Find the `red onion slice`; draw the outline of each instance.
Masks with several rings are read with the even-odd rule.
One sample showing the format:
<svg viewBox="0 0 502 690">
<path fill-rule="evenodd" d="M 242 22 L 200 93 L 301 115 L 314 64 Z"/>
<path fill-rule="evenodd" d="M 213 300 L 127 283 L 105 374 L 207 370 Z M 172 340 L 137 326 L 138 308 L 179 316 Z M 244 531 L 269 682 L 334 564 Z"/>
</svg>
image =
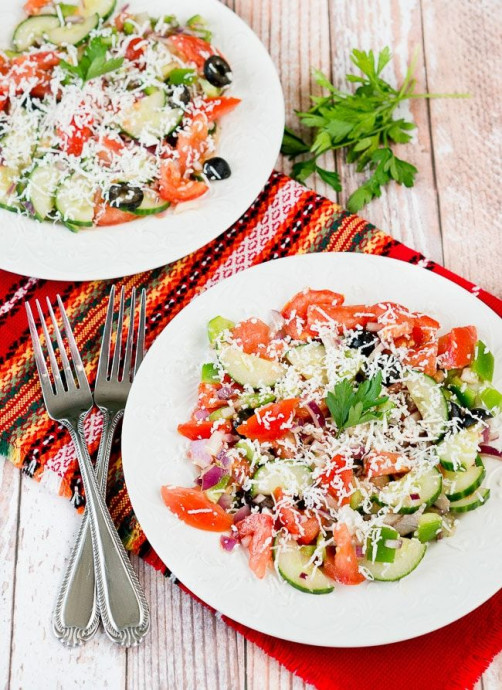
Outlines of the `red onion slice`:
<svg viewBox="0 0 502 690">
<path fill-rule="evenodd" d="M 413 500 L 419 500 L 420 498 L 420 494 L 416 493 L 410 493 L 410 498 Z"/>
<path fill-rule="evenodd" d="M 234 524 L 236 524 L 251 514 L 251 509 L 249 505 L 245 505 L 238 509 L 234 515 L 233 520 Z"/>
<path fill-rule="evenodd" d="M 230 495 L 226 493 L 223 493 L 220 497 L 217 503 L 218 503 L 219 506 L 228 511 L 231 508 L 232 504 L 232 499 Z"/>
<path fill-rule="evenodd" d="M 314 401 L 308 401 L 305 406 L 309 412 L 312 418 L 314 423 L 317 428 L 321 428 L 325 426 L 325 418 L 318 404 Z"/>
<path fill-rule="evenodd" d="M 217 460 L 222 466 L 223 467 L 227 469 L 229 468 L 232 462 L 231 458 L 228 456 L 224 450 L 220 450 L 216 457 Z"/>
<path fill-rule="evenodd" d="M 497 449 L 492 446 L 484 444 L 481 444 L 479 447 L 481 453 L 487 455 L 498 458 L 502 458 L 502 451 L 501 451 Z"/>
<path fill-rule="evenodd" d="M 358 558 L 362 558 L 364 557 L 364 553 L 363 548 L 361 545 L 356 545 L 355 547 L 356 557 Z"/>
<path fill-rule="evenodd" d="M 235 392 L 231 385 L 223 385 L 216 393 L 216 397 L 220 400 L 228 400 L 233 396 Z"/>
<path fill-rule="evenodd" d="M 238 544 L 238 540 L 233 537 L 225 536 L 227 535 L 222 535 L 220 538 L 220 542 L 223 549 L 229 552 L 231 552 L 235 547 Z"/>
<path fill-rule="evenodd" d="M 197 440 L 190 443 L 188 454 L 191 459 L 195 465 L 201 468 L 206 468 L 212 463 L 212 459 L 206 449 L 206 440 Z"/>
<path fill-rule="evenodd" d="M 224 468 L 214 465 L 213 464 L 202 476 L 202 489 L 205 490 L 209 489 L 216 485 L 222 478 L 226 473 Z"/>
<path fill-rule="evenodd" d="M 199 409 L 194 412 L 194 417 L 197 421 L 201 421 L 204 420 L 208 418 L 210 414 L 208 410 Z"/>
</svg>

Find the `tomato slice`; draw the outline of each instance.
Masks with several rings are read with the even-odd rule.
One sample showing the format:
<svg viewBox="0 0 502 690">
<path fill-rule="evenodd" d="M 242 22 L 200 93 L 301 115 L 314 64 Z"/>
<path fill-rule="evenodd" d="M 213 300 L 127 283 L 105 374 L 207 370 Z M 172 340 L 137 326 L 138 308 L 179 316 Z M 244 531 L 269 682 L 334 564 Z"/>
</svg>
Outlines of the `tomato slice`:
<svg viewBox="0 0 502 690">
<path fill-rule="evenodd" d="M 407 461 L 405 456 L 399 453 L 383 451 L 371 451 L 366 457 L 364 461 L 365 471 L 369 478 L 394 474 L 405 473 L 411 470 L 411 468 Z"/>
<path fill-rule="evenodd" d="M 220 384 L 203 383 L 199 383 L 198 389 L 197 408 L 212 411 L 227 406 L 228 402 L 217 397 L 218 390 L 222 388 Z"/>
<path fill-rule="evenodd" d="M 339 502 L 341 506 L 346 505 L 350 503 L 350 494 L 352 489 L 353 475 L 353 470 L 347 467 L 346 458 L 342 455 L 335 455 L 328 467 L 320 476 L 318 480 L 320 484 L 326 487 L 329 494 Z"/>
<path fill-rule="evenodd" d="M 216 532 L 223 532 L 229 530 L 233 523 L 233 517 L 217 504 L 212 503 L 200 489 L 179 487 L 161 486 L 161 492 L 162 498 L 166 506 L 180 519 L 187 524 L 198 529 Z"/>
<path fill-rule="evenodd" d="M 38 15 L 42 9 L 53 0 L 27 0 L 23 6 L 23 9 L 27 15 Z"/>
<path fill-rule="evenodd" d="M 163 199 L 172 203 L 177 203 L 192 200 L 201 196 L 207 192 L 208 187 L 205 183 L 195 180 L 183 179 L 181 173 L 180 168 L 177 162 L 170 160 L 166 160 L 161 163 L 160 172 L 160 181 L 159 194 Z"/>
<path fill-rule="evenodd" d="M 237 523 L 238 532 L 241 539 L 250 536 L 251 540 L 248 547 L 249 553 L 249 566 L 256 576 L 261 579 L 265 576 L 269 565 L 272 561 L 273 519 L 271 515 L 266 513 L 253 513 Z"/>
<path fill-rule="evenodd" d="M 11 65 L 17 68 L 13 72 L 12 76 L 26 70 L 25 76 L 31 72 L 29 71 L 36 69 L 49 70 L 56 66 L 60 63 L 61 59 L 55 51 L 41 51 L 36 53 L 22 54 L 13 58 L 11 61 Z M 21 67 L 23 68 L 22 70 L 18 69 Z"/>
<path fill-rule="evenodd" d="M 371 321 L 376 319 L 371 307 L 363 305 L 341 306 L 319 305 L 314 305 L 308 308 L 307 315 L 308 332 L 315 337 L 319 334 L 319 326 L 328 325 L 340 333 L 345 329 L 351 330 L 357 327 L 364 328 Z"/>
<path fill-rule="evenodd" d="M 288 499 L 281 488 L 277 488 L 273 494 L 276 501 L 277 517 L 282 526 L 302 545 L 306 545 L 312 543 L 317 537 L 320 530 L 319 521 L 313 516 L 309 517 L 302 513 L 292 505 L 288 503 Z"/>
<path fill-rule="evenodd" d="M 414 319 L 412 333 L 412 338 L 415 346 L 419 347 L 435 339 L 437 332 L 440 327 L 440 323 L 436 320 L 424 314 L 415 314 Z"/>
<path fill-rule="evenodd" d="M 176 149 L 178 156 L 177 160 L 181 174 L 188 168 L 192 167 L 195 160 L 199 159 L 206 149 L 208 144 L 208 121 L 205 115 L 201 114 L 197 114 L 191 121 L 189 125 L 178 134 Z"/>
<path fill-rule="evenodd" d="M 437 369 L 438 345 L 438 341 L 434 340 L 414 348 L 409 348 L 407 352 L 403 357 L 403 362 L 408 365 L 421 371 L 430 376 L 435 376 Z"/>
<path fill-rule="evenodd" d="M 106 226 L 120 224 L 136 220 L 140 217 L 120 209 L 101 202 L 96 207 L 95 212 L 94 223 L 98 226 Z"/>
<path fill-rule="evenodd" d="M 127 60 L 134 62 L 140 61 L 144 54 L 146 50 L 147 46 L 147 41 L 143 38 L 139 37 L 135 37 L 130 40 L 125 51 L 125 56 Z"/>
<path fill-rule="evenodd" d="M 412 312 L 405 307 L 397 303 L 389 302 L 380 302 L 372 307 L 376 317 L 376 320 L 379 326 L 379 336 L 384 340 L 389 340 L 404 336 L 411 334 L 414 324 L 414 316 Z"/>
<path fill-rule="evenodd" d="M 194 63 L 199 70 L 203 70 L 206 59 L 211 56 L 219 54 L 217 50 L 209 43 L 198 37 L 185 34 L 177 34 L 170 36 L 167 40 L 168 45 L 185 60 Z"/>
<path fill-rule="evenodd" d="M 262 441 L 269 440 L 273 441 L 282 437 L 290 430 L 293 424 L 294 413 L 300 402 L 300 398 L 292 398 L 269 404 L 261 408 L 253 415 L 237 428 L 237 432 L 241 435 L 253 440 L 257 440 Z"/>
<path fill-rule="evenodd" d="M 232 335 L 236 342 L 243 350 L 246 354 L 255 354 L 267 358 L 266 348 L 270 342 L 270 329 L 268 325 L 259 319 L 252 318 L 238 323 L 232 330 Z"/>
<path fill-rule="evenodd" d="M 345 524 L 339 524 L 333 531 L 333 536 L 336 543 L 336 550 L 332 547 L 327 547 L 323 568 L 326 575 L 338 582 L 349 585 L 356 585 L 362 583 L 365 579 L 358 569 L 358 562 L 355 549 L 349 530 Z"/>
<path fill-rule="evenodd" d="M 115 154 L 120 154 L 125 147 L 125 144 L 120 140 L 113 139 L 105 136 L 100 139 L 99 144 L 101 147 L 97 152 L 97 157 L 102 164 L 108 167 L 113 163 Z"/>
<path fill-rule="evenodd" d="M 206 420 L 191 420 L 189 421 L 178 425 L 177 429 L 180 434 L 191 440 L 197 440 L 206 439 L 210 437 L 214 430 L 219 430 L 228 433 L 232 431 L 232 426 L 230 422 L 226 420 L 222 421 L 218 419 L 218 422 Z"/>
<path fill-rule="evenodd" d="M 205 99 L 200 108 L 207 118 L 209 122 L 212 122 L 232 111 L 236 106 L 240 104 L 241 99 L 232 97 L 220 97 L 216 98 Z"/>
<path fill-rule="evenodd" d="M 284 329 L 288 335 L 295 339 L 304 340 L 312 333 L 304 329 L 307 318 L 309 307 L 316 305 L 320 307 L 331 307 L 335 305 L 343 304 L 344 296 L 329 290 L 315 290 L 307 289 L 296 294 L 284 306 L 281 312 L 286 322 Z"/>
<path fill-rule="evenodd" d="M 85 124 L 74 116 L 71 121 L 68 131 L 58 130 L 58 134 L 60 138 L 62 150 L 71 155 L 80 156 L 82 152 L 85 143 L 94 135 L 89 125 L 92 124 L 92 119 L 87 117 Z"/>
<path fill-rule="evenodd" d="M 468 366 L 472 361 L 474 357 L 477 340 L 477 329 L 473 326 L 462 327 L 454 328 L 448 333 L 439 338 L 438 351 L 440 366 L 444 369 L 448 370 Z"/>
</svg>

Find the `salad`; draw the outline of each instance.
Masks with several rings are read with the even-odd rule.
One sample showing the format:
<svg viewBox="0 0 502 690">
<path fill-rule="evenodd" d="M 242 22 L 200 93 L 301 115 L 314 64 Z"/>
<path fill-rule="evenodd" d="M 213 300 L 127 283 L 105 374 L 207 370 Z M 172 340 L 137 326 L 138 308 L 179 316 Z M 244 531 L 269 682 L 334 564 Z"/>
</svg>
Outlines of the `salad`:
<svg viewBox="0 0 502 690">
<path fill-rule="evenodd" d="M 241 102 L 238 98 L 225 95 L 232 82 L 231 67 L 212 42 L 212 35 L 204 19 L 197 14 L 181 26 L 174 15 L 152 18 L 146 13 L 132 14 L 124 10 L 114 16 L 115 0 L 80 0 L 79 5 L 47 0 L 29 0 L 24 7 L 29 16 L 15 28 L 11 50 L 0 51 L 0 207 L 41 220 L 58 221 L 76 233 L 82 227 L 109 225 L 131 221 L 140 217 L 164 212 L 169 206 L 197 199 L 208 193 L 210 183 L 228 178 L 232 173 L 228 162 L 216 154 L 221 119 Z"/>
<path fill-rule="evenodd" d="M 239 546 L 248 550 L 250 569 L 262 579 L 272 565 L 283 580 L 301 591 L 316 594 L 332 592 L 335 582 L 356 586 L 366 580 L 397 581 L 412 572 L 423 558 L 429 543 L 454 535 L 461 514 L 484 506 L 491 493 L 484 485 L 483 454 L 502 457 L 498 441 L 502 394 L 492 386 L 494 358 L 472 325 L 459 326 L 440 336 L 441 324 L 430 316 L 388 301 L 370 305 L 346 305 L 343 296 L 332 291 L 307 289 L 295 295 L 280 311 L 272 312 L 270 325 L 255 317 L 236 323 L 217 315 L 207 326 L 213 361 L 203 364 L 195 408 L 189 421 L 179 424 L 178 432 L 191 441 L 187 453 L 197 473 L 194 488 L 162 486 L 162 498 L 169 509 L 184 522 L 199 529 L 222 532 L 221 545 L 228 552 Z"/>
</svg>

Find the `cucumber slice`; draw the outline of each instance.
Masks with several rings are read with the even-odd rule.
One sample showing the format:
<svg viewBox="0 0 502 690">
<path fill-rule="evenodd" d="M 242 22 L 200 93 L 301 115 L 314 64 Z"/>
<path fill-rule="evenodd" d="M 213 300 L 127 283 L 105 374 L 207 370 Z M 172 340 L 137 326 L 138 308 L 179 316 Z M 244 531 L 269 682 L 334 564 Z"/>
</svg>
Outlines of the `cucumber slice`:
<svg viewBox="0 0 502 690">
<path fill-rule="evenodd" d="M 141 216 L 146 216 L 159 213 L 165 211 L 170 205 L 170 203 L 161 199 L 154 190 L 146 189 L 144 192 L 144 197 L 141 205 L 130 212 L 134 215 Z"/>
<path fill-rule="evenodd" d="M 325 368 L 325 363 L 326 351 L 323 344 L 315 342 L 302 345 L 293 348 L 286 353 L 286 358 L 295 369 L 306 379 L 310 379 L 321 371 L 323 380 L 327 379 Z"/>
<path fill-rule="evenodd" d="M 290 461 L 281 461 L 277 460 L 261 466 L 254 474 L 252 480 L 252 488 L 251 493 L 253 497 L 259 494 L 267 495 L 271 495 L 277 488 L 281 488 L 291 494 L 301 496 L 304 490 L 312 484 L 312 474 L 310 469 L 304 465 L 296 464 Z"/>
<path fill-rule="evenodd" d="M 78 233 L 80 231 L 81 227 L 67 221 L 62 221 L 62 224 L 72 232 L 74 233 Z"/>
<path fill-rule="evenodd" d="M 375 498 L 380 505 L 386 505 L 392 507 L 394 511 L 403 514 L 409 514 L 415 512 L 423 505 L 427 507 L 433 504 L 437 499 L 441 492 L 442 486 L 442 476 L 438 470 L 434 467 L 421 474 L 416 470 L 411 471 L 398 480 L 389 482 L 379 493 Z M 419 498 L 411 498 L 412 495 L 418 494 Z"/>
<path fill-rule="evenodd" d="M 249 439 L 241 439 L 236 443 L 236 448 L 242 451 L 246 459 L 252 464 L 259 464 L 267 461 L 267 456 L 261 456 L 256 449 L 253 444 Z"/>
<path fill-rule="evenodd" d="M 418 527 L 416 533 L 416 537 L 423 543 L 437 538 L 439 532 L 441 531 L 443 524 L 441 516 L 435 513 L 424 513 L 418 517 Z"/>
<path fill-rule="evenodd" d="M 85 18 L 96 14 L 103 19 L 103 22 L 110 17 L 114 10 L 116 5 L 116 0 L 83 0 L 83 4 L 81 13 Z"/>
<path fill-rule="evenodd" d="M 153 143 L 167 135 L 178 126 L 182 119 L 184 111 L 180 108 L 172 108 L 166 107 L 166 93 L 160 90 L 139 100 L 121 114 L 119 124 L 124 132 L 135 139 Z"/>
<path fill-rule="evenodd" d="M 470 387 L 458 377 L 454 377 L 449 385 L 450 390 L 452 391 L 462 406 L 469 409 L 475 406 L 478 391 Z"/>
<path fill-rule="evenodd" d="M 239 401 L 243 408 L 250 408 L 255 409 L 259 407 L 263 406 L 276 400 L 276 395 L 272 393 L 245 393 L 239 397 Z"/>
<path fill-rule="evenodd" d="M 220 362 L 228 374 L 236 381 L 242 385 L 249 385 L 254 388 L 259 388 L 263 386 L 273 386 L 285 373 L 285 367 L 276 361 L 266 360 L 255 355 L 243 353 L 237 346 L 228 346 L 221 349 L 219 353 Z"/>
<path fill-rule="evenodd" d="M 28 197 L 33 205 L 35 217 L 42 222 L 55 209 L 55 193 L 63 175 L 61 171 L 53 165 L 37 165 L 30 174 L 28 180 L 27 191 Z"/>
<path fill-rule="evenodd" d="M 210 345 L 214 345 L 216 340 L 218 339 L 221 334 L 228 330 L 232 330 L 235 326 L 234 322 L 220 316 L 217 316 L 210 320 L 207 326 L 207 332 Z"/>
<path fill-rule="evenodd" d="M 476 460 L 476 465 L 465 471 L 452 472 L 443 470 L 443 489 L 447 498 L 451 501 L 457 501 L 473 493 L 481 484 L 486 474 L 486 471 L 479 455 Z"/>
<path fill-rule="evenodd" d="M 317 595 L 331 593 L 334 588 L 332 582 L 320 569 L 309 563 L 315 550 L 315 546 L 299 546 L 294 540 L 290 540 L 284 544 L 280 544 L 276 538 L 275 547 L 275 561 L 277 569 L 281 577 L 291 586 L 303 592 Z"/>
<path fill-rule="evenodd" d="M 14 212 L 18 212 L 22 210 L 22 207 L 17 199 L 16 188 L 16 182 L 19 176 L 17 170 L 13 168 L 5 166 L 0 166 L 0 208 L 2 208 Z"/>
<path fill-rule="evenodd" d="M 47 37 L 50 42 L 59 45 L 78 45 L 84 41 L 92 31 L 99 25 L 99 14 L 93 14 L 92 16 L 86 17 L 82 23 L 78 24 L 66 24 L 63 26 L 57 27 L 47 32 Z"/>
<path fill-rule="evenodd" d="M 442 466 L 449 471 L 465 471 L 474 465 L 478 452 L 481 434 L 479 425 L 475 425 L 448 436 L 438 444 L 436 450 Z"/>
<path fill-rule="evenodd" d="M 93 185 L 88 179 L 77 173 L 74 173 L 63 180 L 58 187 L 56 191 L 55 205 L 64 222 L 69 223 L 73 226 L 84 227 L 89 227 L 93 225 L 94 211 L 94 205 L 93 201 L 94 191 Z"/>
<path fill-rule="evenodd" d="M 201 383 L 218 383 L 220 380 L 220 375 L 218 370 L 216 366 L 212 363 L 206 363 L 202 365 L 201 374 Z"/>
<path fill-rule="evenodd" d="M 393 563 L 396 556 L 397 546 L 389 546 L 385 543 L 389 540 L 394 541 L 399 540 L 399 533 L 391 527 L 385 525 L 380 527 L 376 527 L 372 529 L 367 539 L 366 546 L 366 554 L 369 556 L 368 560 L 372 562 Z"/>
<path fill-rule="evenodd" d="M 490 496 L 490 489 L 483 487 L 473 492 L 472 494 L 461 499 L 450 503 L 449 511 L 453 512 L 462 513 L 471 511 L 486 503 Z"/>
<path fill-rule="evenodd" d="M 424 556 L 427 548 L 426 544 L 422 544 L 418 539 L 401 538 L 402 543 L 401 547 L 397 550 L 395 558 L 393 563 L 384 563 L 376 562 L 374 563 L 369 560 L 364 560 L 361 564 L 370 574 L 374 580 L 381 581 L 396 581 L 401 579 L 411 573 L 418 565 Z"/>
<path fill-rule="evenodd" d="M 228 419 L 232 417 L 235 413 L 234 408 L 227 406 L 228 407 L 223 407 L 216 410 L 210 413 L 209 417 L 209 421 L 215 421 L 219 419 Z"/>
<path fill-rule="evenodd" d="M 439 439 L 444 433 L 447 427 L 448 415 L 448 406 L 442 388 L 434 379 L 427 375 L 421 373 L 414 379 L 406 382 L 406 386 L 422 417 L 423 422 L 429 436 L 434 439 Z"/>
<path fill-rule="evenodd" d="M 31 16 L 17 25 L 12 38 L 12 44 L 16 51 L 25 51 L 33 45 L 42 40 L 47 36 L 48 32 L 60 26 L 59 18 L 55 15 L 40 15 L 36 16 Z"/>
</svg>

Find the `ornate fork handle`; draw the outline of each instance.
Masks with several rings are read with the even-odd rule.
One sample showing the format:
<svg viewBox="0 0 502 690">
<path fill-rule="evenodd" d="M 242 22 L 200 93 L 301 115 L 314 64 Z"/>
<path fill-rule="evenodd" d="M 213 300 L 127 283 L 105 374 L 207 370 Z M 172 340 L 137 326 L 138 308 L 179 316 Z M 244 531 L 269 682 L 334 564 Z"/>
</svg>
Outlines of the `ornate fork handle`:
<svg viewBox="0 0 502 690">
<path fill-rule="evenodd" d="M 110 516 L 96 477 L 83 436 L 83 422 L 85 415 L 81 415 L 77 422 L 69 419 L 61 421 L 69 431 L 76 448 L 87 500 L 86 514 L 90 529 L 96 588 L 97 606 L 102 619 L 105 631 L 114 642 L 127 646 L 138 644 L 149 629 L 149 611 L 143 592 Z M 105 481 L 113 431 L 119 418 L 118 414 L 108 429 L 108 418 L 105 418 L 103 432 L 106 436 L 101 481 L 101 486 Z M 85 540 L 81 548 L 75 550 L 76 555 L 83 559 Z M 94 605 L 91 611 L 92 626 L 94 622 Z M 82 563 L 79 558 L 76 564 Z M 77 581 L 72 579 L 71 584 Z"/>
</svg>

